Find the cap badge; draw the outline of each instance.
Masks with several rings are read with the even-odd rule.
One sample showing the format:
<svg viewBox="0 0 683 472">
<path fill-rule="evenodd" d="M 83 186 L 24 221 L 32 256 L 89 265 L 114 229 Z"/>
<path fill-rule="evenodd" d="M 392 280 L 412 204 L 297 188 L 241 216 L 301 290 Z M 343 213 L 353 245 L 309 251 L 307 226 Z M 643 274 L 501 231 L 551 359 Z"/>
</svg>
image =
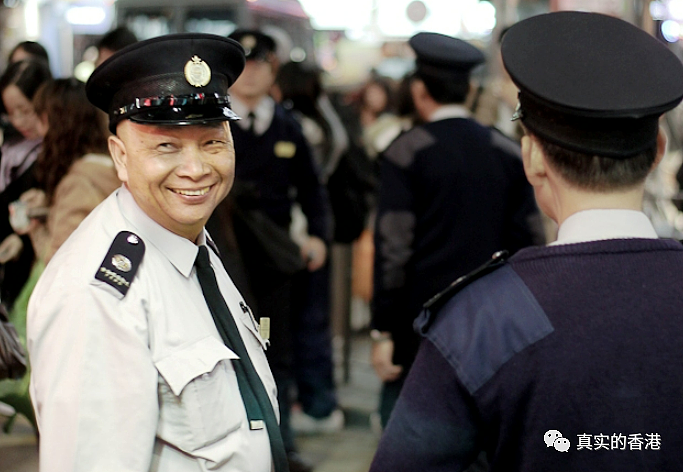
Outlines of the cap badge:
<svg viewBox="0 0 683 472">
<path fill-rule="evenodd" d="M 211 68 L 201 59 L 195 55 L 191 60 L 187 62 L 184 68 L 184 75 L 189 84 L 195 87 L 202 87 L 207 85 L 211 79 Z"/>
<path fill-rule="evenodd" d="M 246 35 L 240 40 L 240 44 L 244 47 L 245 53 L 248 57 L 250 55 L 253 49 L 257 44 L 257 38 L 252 35 Z"/>
<path fill-rule="evenodd" d="M 252 49 L 256 46 L 257 42 L 256 38 L 252 35 L 247 35 L 242 38 L 241 42 L 242 46 L 246 49 Z"/>
<path fill-rule="evenodd" d="M 118 254 L 112 257 L 112 265 L 117 269 L 122 272 L 128 272 L 132 269 L 132 264 L 130 260 L 126 257 L 122 255 Z"/>
</svg>

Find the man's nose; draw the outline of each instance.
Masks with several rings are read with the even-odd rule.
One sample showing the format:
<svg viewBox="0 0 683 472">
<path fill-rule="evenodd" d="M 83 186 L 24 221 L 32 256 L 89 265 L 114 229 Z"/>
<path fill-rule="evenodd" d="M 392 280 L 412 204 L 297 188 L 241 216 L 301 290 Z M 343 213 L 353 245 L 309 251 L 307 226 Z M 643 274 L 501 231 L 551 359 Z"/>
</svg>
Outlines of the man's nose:
<svg viewBox="0 0 683 472">
<path fill-rule="evenodd" d="M 183 151 L 182 156 L 182 160 L 179 167 L 179 174 L 196 179 L 208 173 L 208 167 L 206 164 L 204 157 L 199 149 L 195 148 L 190 148 Z"/>
</svg>

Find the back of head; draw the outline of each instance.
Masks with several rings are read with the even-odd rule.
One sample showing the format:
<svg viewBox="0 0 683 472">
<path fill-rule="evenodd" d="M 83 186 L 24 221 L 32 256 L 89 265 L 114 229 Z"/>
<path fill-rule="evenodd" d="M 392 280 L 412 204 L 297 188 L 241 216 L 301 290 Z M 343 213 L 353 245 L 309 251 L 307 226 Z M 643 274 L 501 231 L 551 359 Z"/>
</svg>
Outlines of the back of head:
<svg viewBox="0 0 683 472">
<path fill-rule="evenodd" d="M 437 33 L 421 32 L 410 38 L 409 43 L 416 55 L 416 66 L 415 77 L 423 81 L 429 93 L 436 102 L 444 104 L 451 103 L 463 103 L 467 97 L 469 90 L 469 82 L 472 69 L 484 62 L 485 56 L 477 48 L 466 42 L 456 38 Z"/>
<path fill-rule="evenodd" d="M 628 188 L 644 180 L 656 156 L 659 116 L 677 105 L 683 97 L 683 65 L 677 57 L 655 38 L 625 21 L 599 14 L 579 12 L 559 12 L 532 17 L 512 26 L 504 35 L 501 50 L 505 67 L 520 91 L 517 116 L 528 131 L 540 142 L 550 163 L 569 183 L 585 189 L 600 191 Z"/>
<path fill-rule="evenodd" d="M 28 100 L 32 100 L 36 92 L 41 85 L 52 78 L 49 66 L 43 61 L 35 61 L 27 60 L 10 64 L 0 79 L 0 95 L 9 85 L 14 85 L 25 95 Z M 1 110 L 4 111 L 4 105 Z"/>
<path fill-rule="evenodd" d="M 105 35 L 98 41 L 96 45 L 98 52 L 98 56 L 96 62 L 96 66 L 100 65 L 115 53 L 137 42 L 137 37 L 129 30 L 125 27 L 121 26 L 116 28 Z"/>
<path fill-rule="evenodd" d="M 103 36 L 97 43 L 96 47 L 99 49 L 107 49 L 113 52 L 118 51 L 128 46 L 137 42 L 138 40 L 134 33 L 125 27 L 121 26 L 112 30 Z"/>
<path fill-rule="evenodd" d="M 294 109 L 298 110 L 304 114 L 310 116 L 315 113 L 314 110 L 316 102 L 322 91 L 322 86 L 320 81 L 319 72 L 314 68 L 301 63 L 293 62 L 289 62 L 280 67 L 277 75 L 276 82 L 281 93 L 282 101 L 285 105 Z"/>
</svg>

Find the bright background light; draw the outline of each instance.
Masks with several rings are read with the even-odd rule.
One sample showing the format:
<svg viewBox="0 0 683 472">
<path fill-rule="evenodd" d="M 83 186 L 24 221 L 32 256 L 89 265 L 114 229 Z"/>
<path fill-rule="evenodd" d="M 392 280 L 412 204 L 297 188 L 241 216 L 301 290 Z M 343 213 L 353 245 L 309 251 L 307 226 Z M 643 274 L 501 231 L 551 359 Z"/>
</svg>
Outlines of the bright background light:
<svg viewBox="0 0 683 472">
<path fill-rule="evenodd" d="M 681 28 L 679 23 L 672 20 L 668 20 L 663 22 L 661 28 L 662 34 L 665 40 L 672 43 L 678 41 L 680 36 L 680 30 Z"/>
<path fill-rule="evenodd" d="M 332 2 L 328 0 L 299 0 L 306 13 L 311 17 L 313 27 L 317 29 L 362 29 L 369 26 L 372 9 L 372 0 L 348 0 Z"/>
<path fill-rule="evenodd" d="M 73 25 L 98 25 L 106 19 L 106 13 L 103 8 L 94 6 L 92 7 L 70 7 L 66 13 L 66 18 L 69 23 Z"/>
<path fill-rule="evenodd" d="M 349 37 L 357 39 L 370 35 L 380 35 L 386 37 L 409 37 L 419 31 L 431 31 L 468 38 L 479 37 L 489 34 L 495 25 L 495 8 L 489 1 L 471 0 L 422 0 L 427 10 L 425 18 L 419 22 L 412 22 L 407 15 L 407 7 L 414 0 L 346 0 L 339 2 L 331 2 L 327 0 L 299 0 L 303 7 L 310 17 L 314 28 L 325 30 L 346 30 Z"/>
</svg>

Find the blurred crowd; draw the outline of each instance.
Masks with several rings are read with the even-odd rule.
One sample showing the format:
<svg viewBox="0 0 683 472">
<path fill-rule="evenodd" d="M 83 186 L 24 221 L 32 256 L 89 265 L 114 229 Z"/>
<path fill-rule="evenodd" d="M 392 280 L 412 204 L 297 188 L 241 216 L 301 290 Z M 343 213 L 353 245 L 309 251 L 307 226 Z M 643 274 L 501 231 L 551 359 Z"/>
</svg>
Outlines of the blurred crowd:
<svg viewBox="0 0 683 472">
<path fill-rule="evenodd" d="M 390 258 L 385 254 L 376 255 L 378 202 L 385 176 L 381 171 L 385 151 L 410 130 L 430 120 L 415 104 L 415 70 L 399 81 L 370 70 L 366 83 L 349 90 L 325 90 L 323 72 L 311 63 L 278 62 L 274 40 L 257 31 L 238 31 L 232 36 L 248 49 L 246 70 L 231 90 L 233 109 L 242 119 L 232 126 L 237 158 L 236 180 L 230 195 L 216 210 L 207 227 L 214 238 L 229 273 L 257 316 L 271 317 L 271 347 L 267 353 L 279 390 L 283 434 L 292 472 L 313 470 L 296 449 L 296 433 L 330 433 L 344 428 L 344 416 L 337 401 L 334 371 L 332 301 L 337 290 L 349 298 L 351 327 L 361 333 L 378 327 L 373 320 L 377 273 Z M 25 342 L 26 307 L 35 283 L 60 246 L 97 205 L 121 185 L 108 150 L 106 117 L 86 99 L 85 84 L 73 77 L 52 77 L 47 52 L 39 43 L 28 41 L 18 44 L 7 58 L 7 66 L 0 79 L 2 145 L 0 163 L 0 302 Z M 517 91 L 496 56 L 488 59 L 488 75 L 471 86 L 460 105 L 482 128 L 497 130 L 514 148 L 523 135 L 517 121 L 511 121 L 517 104 Z M 671 145 L 661 169 L 650 178 L 645 208 L 661 235 L 680 237 L 683 220 L 679 215 L 680 144 L 675 135 L 677 116 L 674 112 L 667 119 Z M 36 424 L 28 395 L 28 375 L 22 379 L 0 381 L 0 400 Z M 136 42 L 134 34 L 119 27 L 98 41 L 98 65 L 117 51 Z M 392 354 L 373 350 L 373 363 L 386 387 L 406 374 L 391 363 Z M 537 237 L 524 244 L 543 244 L 555 239 L 557 228 L 548 218 L 533 229 Z M 381 423 L 385 424 L 398 392 L 382 392 Z M 334 280 L 334 264 L 349 264 L 350 280 Z M 350 258 L 334 259 L 330 247 L 348 247 Z M 477 265 L 449 275 L 453 280 Z M 381 331 L 374 341 L 383 341 Z"/>
</svg>

